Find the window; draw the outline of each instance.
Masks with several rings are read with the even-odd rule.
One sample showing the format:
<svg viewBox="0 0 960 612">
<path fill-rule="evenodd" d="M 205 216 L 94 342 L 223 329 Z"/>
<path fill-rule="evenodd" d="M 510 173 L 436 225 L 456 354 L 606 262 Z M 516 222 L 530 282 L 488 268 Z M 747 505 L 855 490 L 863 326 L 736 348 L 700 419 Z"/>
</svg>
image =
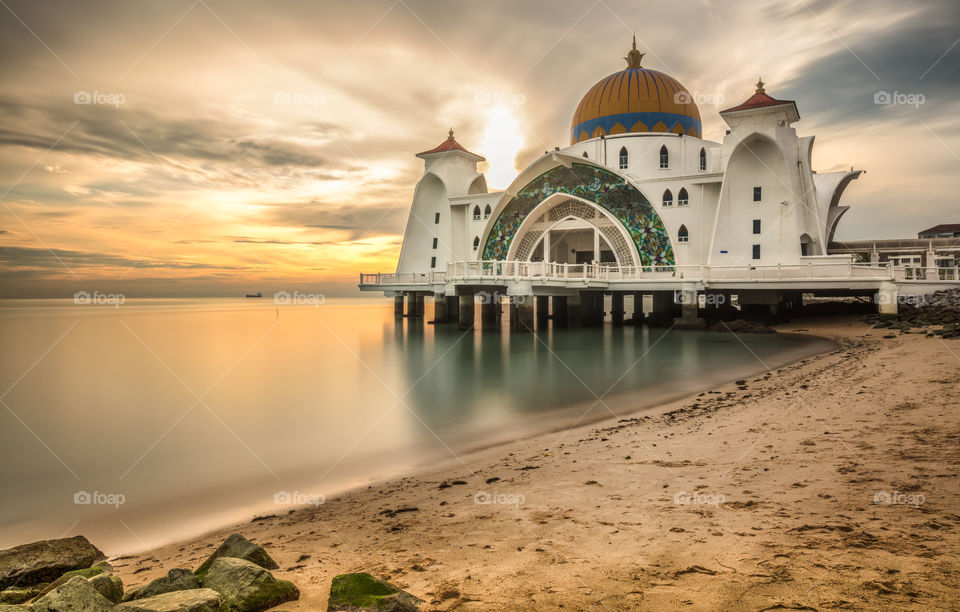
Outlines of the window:
<svg viewBox="0 0 960 612">
<path fill-rule="evenodd" d="M 438 212 L 436 213 L 435 214 L 435 224 L 439 224 L 440 222 L 440 213 Z"/>
<path fill-rule="evenodd" d="M 665 207 L 673 205 L 673 196 L 670 190 L 668 189 L 663 193 L 662 205 Z"/>
<path fill-rule="evenodd" d="M 485 206 L 484 213 L 484 219 L 488 219 L 490 216 L 492 211 L 490 206 L 489 204 Z"/>
<path fill-rule="evenodd" d="M 433 249 L 437 249 L 438 245 L 438 238 L 436 237 L 435 236 L 432 240 L 432 247 Z"/>
<path fill-rule="evenodd" d="M 752 259 L 756 260 L 760 259 L 760 255 L 761 251 L 760 252 L 761 245 L 755 243 L 752 247 Z"/>
<path fill-rule="evenodd" d="M 707 167 L 707 162 L 705 149 L 701 148 L 699 155 L 699 167 L 700 171 L 706 171 Z"/>
<path fill-rule="evenodd" d="M 475 206 L 473 210 L 473 219 L 478 221 L 481 217 L 481 211 L 479 207 L 480 206 Z"/>
<path fill-rule="evenodd" d="M 473 249 L 476 251 L 478 249 L 479 245 L 480 242 L 479 237 L 475 237 L 474 241 L 473 242 Z"/>
<path fill-rule="evenodd" d="M 687 229 L 685 225 L 681 225 L 678 232 L 678 243 L 687 243 L 689 240 L 689 234 Z"/>
<path fill-rule="evenodd" d="M 689 202 L 688 192 L 685 188 L 681 188 L 678 194 L 677 201 L 677 206 L 687 206 Z"/>
<path fill-rule="evenodd" d="M 753 188 L 753 201 L 758 202 L 762 200 L 762 188 L 758 186 Z"/>
<path fill-rule="evenodd" d="M 660 150 L 659 157 L 659 166 L 661 169 L 665 169 L 669 167 L 669 154 L 667 149 L 665 145 L 663 145 Z"/>
<path fill-rule="evenodd" d="M 755 234 L 760 234 L 761 232 L 761 220 L 759 219 L 754 219 L 752 223 L 753 223 L 752 227 L 753 227 L 752 233 Z"/>
<path fill-rule="evenodd" d="M 430 266 L 432 269 L 436 267 L 436 257 L 434 256 L 435 257 L 431 257 L 431 262 Z"/>
<path fill-rule="evenodd" d="M 619 169 L 627 169 L 628 165 L 628 153 L 625 147 L 621 147 L 619 154 Z"/>
</svg>

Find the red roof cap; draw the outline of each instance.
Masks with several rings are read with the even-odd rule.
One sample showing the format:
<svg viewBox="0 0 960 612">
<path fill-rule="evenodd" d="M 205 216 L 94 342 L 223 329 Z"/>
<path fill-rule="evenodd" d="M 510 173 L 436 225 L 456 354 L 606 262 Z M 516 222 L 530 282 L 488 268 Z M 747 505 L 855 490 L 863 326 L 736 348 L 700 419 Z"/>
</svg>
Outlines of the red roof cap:
<svg viewBox="0 0 960 612">
<path fill-rule="evenodd" d="M 416 154 L 419 156 L 447 152 L 457 150 L 478 158 L 482 161 L 486 161 L 483 157 L 467 150 L 455 140 L 452 128 L 451 128 L 447 139 L 438 146 L 433 149 Z"/>
<path fill-rule="evenodd" d="M 776 99 L 765 93 L 764 84 L 761 79 L 757 84 L 757 89 L 754 95 L 741 104 L 721 111 L 723 113 L 754 109 L 758 108 L 783 105 L 792 104 L 796 103 L 793 101 Z"/>
</svg>

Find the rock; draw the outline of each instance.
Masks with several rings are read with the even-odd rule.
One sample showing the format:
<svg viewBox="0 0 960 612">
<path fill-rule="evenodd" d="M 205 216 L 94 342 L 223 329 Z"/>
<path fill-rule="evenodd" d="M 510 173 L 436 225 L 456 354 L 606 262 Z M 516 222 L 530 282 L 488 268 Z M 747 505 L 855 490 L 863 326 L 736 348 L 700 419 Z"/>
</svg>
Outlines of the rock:
<svg viewBox="0 0 960 612">
<path fill-rule="evenodd" d="M 66 582 L 33 601 L 29 609 L 34 612 L 96 612 L 112 610 L 115 606 L 92 587 L 87 579 L 81 576 L 74 576 Z"/>
<path fill-rule="evenodd" d="M 94 546 L 83 535 L 69 538 L 40 541 L 18 546 L 8 549 L 0 550 L 0 590 L 13 585 L 24 587 L 55 580 L 66 572 L 89 567 L 105 558 L 104 554 Z"/>
<path fill-rule="evenodd" d="M 18 604 L 23 603 L 39 595 L 42 589 L 40 585 L 22 588 L 18 587 L 12 587 L 0 592 L 0 604 Z"/>
<path fill-rule="evenodd" d="M 279 569 L 278 565 L 266 552 L 262 547 L 248 540 L 240 534 L 232 534 L 221 545 L 195 572 L 202 581 L 203 576 L 210 567 L 215 559 L 223 557 L 237 558 L 245 560 L 267 569 Z"/>
<path fill-rule="evenodd" d="M 340 574 L 333 579 L 328 602 L 328 612 L 343 611 L 412 612 L 418 611 L 423 601 L 385 581 L 379 580 L 366 573 Z"/>
<path fill-rule="evenodd" d="M 87 579 L 103 573 L 103 569 L 96 567 L 92 567 L 70 571 L 65 573 L 41 590 L 38 595 L 41 597 L 56 588 L 65 583 L 75 576 L 80 576 Z"/>
<path fill-rule="evenodd" d="M 113 608 L 114 612 L 224 612 L 225 608 L 222 605 L 222 599 L 219 593 L 211 589 L 203 588 L 197 589 L 170 592 L 143 599 L 121 603 Z"/>
<path fill-rule="evenodd" d="M 4 604 L 0 603 L 0 612 L 31 612 L 31 609 L 29 605 L 12 605 Z"/>
<path fill-rule="evenodd" d="M 198 589 L 200 588 L 200 583 L 196 575 L 188 569 L 176 568 L 170 570 L 167 575 L 156 579 L 148 584 L 128 590 L 123 596 L 123 602 L 151 597 L 169 592 Z"/>
<path fill-rule="evenodd" d="M 267 570 L 246 560 L 228 557 L 222 557 L 215 560 L 207 571 L 203 580 L 203 587 L 213 589 L 222 595 L 224 607 L 232 612 L 257 612 L 271 608 L 285 602 L 299 599 L 299 589 L 291 582 L 277 579 Z"/>
<path fill-rule="evenodd" d="M 113 603 L 120 603 L 124 593 L 122 580 L 118 577 L 106 573 L 102 573 L 89 578 L 89 582 L 93 588 L 107 599 Z"/>
</svg>

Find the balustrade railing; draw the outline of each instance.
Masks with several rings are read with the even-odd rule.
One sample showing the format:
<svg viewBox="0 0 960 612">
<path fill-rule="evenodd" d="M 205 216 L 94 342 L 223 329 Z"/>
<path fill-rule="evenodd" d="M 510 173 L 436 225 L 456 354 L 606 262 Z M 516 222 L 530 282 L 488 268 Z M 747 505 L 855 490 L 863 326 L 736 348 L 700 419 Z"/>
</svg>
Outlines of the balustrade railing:
<svg viewBox="0 0 960 612">
<path fill-rule="evenodd" d="M 926 269 L 895 267 L 890 264 L 855 263 L 851 261 L 813 261 L 796 264 L 720 266 L 686 265 L 664 266 L 620 266 L 616 264 L 563 264 L 559 263 L 499 260 L 487 261 L 474 260 L 448 263 L 445 271 L 433 271 L 426 273 L 384 273 L 359 275 L 362 286 L 431 285 L 454 281 L 521 280 L 605 282 L 614 281 L 661 281 L 680 280 L 709 282 L 803 280 L 929 280 L 960 281 L 960 270 L 953 268 L 933 269 L 929 276 Z"/>
</svg>

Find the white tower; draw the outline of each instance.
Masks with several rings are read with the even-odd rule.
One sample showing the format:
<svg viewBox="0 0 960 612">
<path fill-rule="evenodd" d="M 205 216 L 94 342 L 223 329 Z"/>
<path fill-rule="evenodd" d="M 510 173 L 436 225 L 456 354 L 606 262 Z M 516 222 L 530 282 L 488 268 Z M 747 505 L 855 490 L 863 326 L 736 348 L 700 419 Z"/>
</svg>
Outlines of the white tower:
<svg viewBox="0 0 960 612">
<path fill-rule="evenodd" d="M 424 273 L 433 269 L 444 270 L 449 261 L 468 259 L 470 254 L 462 237 L 466 235 L 467 213 L 465 206 L 451 206 L 450 198 L 471 194 L 487 193 L 485 178 L 477 171 L 477 163 L 486 160 L 481 156 L 469 152 L 457 142 L 451 129 L 447 139 L 438 147 L 415 155 L 425 161 L 424 174 L 416 186 L 406 228 L 397 270 L 398 273 Z"/>
</svg>

